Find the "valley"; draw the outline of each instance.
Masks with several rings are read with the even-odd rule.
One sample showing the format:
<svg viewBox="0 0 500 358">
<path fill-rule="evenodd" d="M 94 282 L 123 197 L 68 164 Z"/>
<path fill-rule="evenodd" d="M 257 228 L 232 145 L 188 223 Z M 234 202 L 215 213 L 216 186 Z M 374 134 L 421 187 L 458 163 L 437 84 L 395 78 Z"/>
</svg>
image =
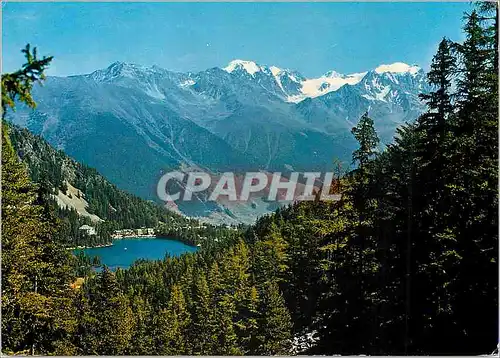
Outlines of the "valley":
<svg viewBox="0 0 500 358">
<path fill-rule="evenodd" d="M 380 150 L 393 139 L 397 126 L 414 120 L 425 108 L 418 95 L 429 90 L 423 69 L 401 63 L 380 66 L 372 70 L 345 76 L 332 70 L 317 79 L 307 79 L 298 72 L 260 64 L 250 61 L 234 60 L 226 67 L 209 69 L 196 73 L 176 73 L 155 66 L 149 67 L 119 62 L 86 75 L 47 78 L 43 86 L 35 85 L 33 92 L 39 103 L 34 112 L 21 107 L 9 116 L 12 121 L 43 137 L 55 148 L 96 169 L 120 188 L 148 200 L 158 201 L 155 188 L 162 174 L 169 171 L 198 168 L 209 173 L 260 171 L 329 171 L 333 166 L 333 158 L 340 160 L 347 171 L 351 166 L 350 155 L 356 144 L 349 131 L 363 113 L 368 111 L 381 138 Z M 276 206 L 262 202 L 258 205 L 209 203 L 202 197 L 196 195 L 194 202 L 176 201 L 175 211 L 209 222 L 224 224 L 253 223 L 258 216 L 274 211 Z"/>
</svg>

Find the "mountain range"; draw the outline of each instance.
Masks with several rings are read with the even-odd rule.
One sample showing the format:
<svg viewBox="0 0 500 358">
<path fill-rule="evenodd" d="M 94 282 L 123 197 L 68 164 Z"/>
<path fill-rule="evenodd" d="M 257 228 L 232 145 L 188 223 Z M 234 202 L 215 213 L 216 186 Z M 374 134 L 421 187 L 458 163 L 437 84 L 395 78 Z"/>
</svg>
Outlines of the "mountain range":
<svg viewBox="0 0 500 358">
<path fill-rule="evenodd" d="M 418 95 L 429 90 L 422 68 L 401 63 L 380 66 L 370 71 L 344 75 L 331 70 L 319 78 L 307 78 L 295 71 L 257 64 L 253 61 L 233 60 L 224 68 L 215 67 L 196 73 L 177 73 L 155 66 L 149 67 L 119 62 L 88 74 L 65 77 L 48 77 L 43 85 L 34 87 L 33 95 L 38 104 L 36 111 L 21 107 L 10 118 L 13 122 L 41 135 L 52 145 L 78 160 L 97 169 L 120 188 L 147 199 L 155 199 L 157 181 L 164 172 L 180 168 L 198 168 L 214 173 L 226 171 L 323 171 L 331 169 L 334 157 L 349 166 L 352 151 L 356 145 L 350 131 L 364 112 L 368 110 L 383 144 L 390 142 L 398 125 L 413 120 L 425 109 Z M 275 204 L 261 201 L 250 206 L 240 203 L 230 208 L 200 200 L 188 203 L 177 203 L 180 211 L 192 216 L 208 216 L 212 219 L 250 222 L 260 215 L 276 208 Z"/>
</svg>

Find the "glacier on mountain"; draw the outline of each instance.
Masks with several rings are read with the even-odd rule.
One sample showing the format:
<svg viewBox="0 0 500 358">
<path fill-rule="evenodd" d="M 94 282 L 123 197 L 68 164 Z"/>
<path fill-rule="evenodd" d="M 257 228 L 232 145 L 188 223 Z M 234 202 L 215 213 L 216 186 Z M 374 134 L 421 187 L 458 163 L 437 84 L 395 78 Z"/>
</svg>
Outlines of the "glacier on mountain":
<svg viewBox="0 0 500 358">
<path fill-rule="evenodd" d="M 317 78 L 305 78 L 301 76 L 294 75 L 294 72 L 274 66 L 266 66 L 260 65 L 253 61 L 243 60 L 233 60 L 223 69 L 228 73 L 236 75 L 241 72 L 245 73 L 255 78 L 256 73 L 270 74 L 282 92 L 283 99 L 287 102 L 298 103 L 308 98 L 315 98 L 337 90 L 345 85 L 355 85 L 361 82 L 370 71 L 354 73 L 345 75 L 332 70 Z M 398 77 L 402 75 L 408 74 L 414 77 L 421 72 L 420 66 L 410 65 L 401 62 L 397 62 L 392 64 L 383 64 L 375 68 L 372 72 L 379 74 L 384 74 L 396 84 L 400 84 Z M 364 97 L 371 100 L 376 100 L 385 101 L 385 97 L 388 93 L 387 88 L 376 94 L 365 94 Z M 297 90 L 292 93 L 283 83 L 283 78 L 287 78 L 289 83 L 294 83 Z"/>
</svg>

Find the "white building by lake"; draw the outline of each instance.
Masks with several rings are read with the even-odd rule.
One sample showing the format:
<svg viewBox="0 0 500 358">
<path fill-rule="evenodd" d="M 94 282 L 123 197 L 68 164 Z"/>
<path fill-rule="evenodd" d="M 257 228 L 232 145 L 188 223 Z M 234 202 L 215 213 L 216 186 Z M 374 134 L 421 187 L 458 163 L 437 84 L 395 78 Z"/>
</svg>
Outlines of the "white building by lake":
<svg viewBox="0 0 500 358">
<path fill-rule="evenodd" d="M 95 236 L 97 234 L 95 228 L 85 224 L 80 227 L 79 230 L 89 236 Z"/>
</svg>

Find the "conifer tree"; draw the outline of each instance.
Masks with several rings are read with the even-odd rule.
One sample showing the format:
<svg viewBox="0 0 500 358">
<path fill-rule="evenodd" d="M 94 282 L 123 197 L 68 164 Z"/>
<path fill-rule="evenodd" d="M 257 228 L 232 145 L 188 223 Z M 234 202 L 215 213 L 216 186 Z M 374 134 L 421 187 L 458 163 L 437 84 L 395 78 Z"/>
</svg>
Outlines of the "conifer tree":
<svg viewBox="0 0 500 358">
<path fill-rule="evenodd" d="M 130 346 L 133 333 L 134 320 L 130 303 L 128 299 L 121 291 L 114 273 L 110 271 L 107 267 L 103 267 L 102 271 L 97 278 L 84 285 L 84 289 L 81 299 L 81 315 L 79 325 L 78 344 L 82 349 L 82 354 L 93 355 L 120 355 L 127 354 L 130 350 Z"/>
<path fill-rule="evenodd" d="M 240 355 L 243 353 L 240 346 L 239 347 L 238 337 L 235 331 L 234 319 L 237 313 L 235 305 L 234 298 L 227 294 L 225 294 L 217 303 L 215 310 L 216 319 L 218 323 L 218 333 L 214 355 Z"/>
<path fill-rule="evenodd" d="M 288 257 L 286 249 L 288 244 L 282 236 L 276 224 L 273 222 L 269 227 L 267 233 L 255 245 L 253 249 L 253 263 L 253 273 L 257 282 L 262 283 L 269 281 L 278 282 L 283 279 L 283 274 L 288 268 Z"/>
<path fill-rule="evenodd" d="M 452 85 L 452 80 L 456 72 L 456 58 L 453 52 L 454 44 L 449 40 L 445 38 L 439 44 L 437 53 L 433 58 L 429 71 L 427 75 L 429 85 L 433 86 L 433 91 L 427 94 L 421 94 L 420 96 L 425 102 L 428 108 L 427 112 L 420 116 L 418 120 L 419 126 L 426 134 L 424 149 L 434 154 L 439 150 L 439 156 L 444 148 L 439 148 L 443 143 L 449 130 L 449 125 L 448 120 L 453 111 L 450 89 Z"/>
<path fill-rule="evenodd" d="M 462 258 L 456 268 L 458 277 L 455 279 L 453 289 L 458 293 L 454 301 L 454 313 L 460 317 L 458 326 L 464 329 L 479 325 L 479 316 L 482 321 L 481 325 L 489 327 L 488 334 L 477 331 L 471 331 L 460 341 L 465 347 L 474 343 L 493 339 L 492 331 L 498 324 L 497 317 L 492 318 L 490 313 L 498 304 L 497 298 L 493 301 L 490 297 L 498 297 L 498 286 L 492 282 L 498 282 L 497 255 L 498 239 L 498 112 L 498 87 L 495 60 L 498 56 L 497 49 L 492 50 L 491 39 L 487 26 L 475 10 L 466 19 L 464 30 L 466 37 L 464 43 L 457 48 L 462 58 L 458 83 L 458 90 L 460 101 L 456 121 L 456 128 L 452 151 L 456 174 L 450 186 L 452 198 L 451 209 L 452 220 L 457 224 L 454 230 L 456 237 L 456 252 Z M 479 273 L 480 275 L 461 275 L 457 272 Z M 476 309 L 474 313 L 465 308 L 472 304 Z"/>
<path fill-rule="evenodd" d="M 166 308 L 160 311 L 157 323 L 155 324 L 157 328 L 157 341 L 158 353 L 164 355 L 171 355 L 190 354 L 190 342 L 188 340 L 188 328 L 191 322 L 191 318 L 187 308 L 185 299 L 181 289 L 178 285 L 173 285 L 171 289 L 169 301 Z"/>
<path fill-rule="evenodd" d="M 349 186 L 344 193 L 346 200 L 352 200 L 352 210 L 345 210 L 345 214 L 351 221 L 351 231 L 347 234 L 352 250 L 351 263 L 357 272 L 355 277 L 356 285 L 353 293 L 355 297 L 351 303 L 351 310 L 363 312 L 369 307 L 368 289 L 375 264 L 373 254 L 373 249 L 376 244 L 372 229 L 373 225 L 373 211 L 377 204 L 373 199 L 374 179 L 373 163 L 376 157 L 379 139 L 375 129 L 373 120 L 369 117 L 368 113 L 364 113 L 359 122 L 351 131 L 360 146 L 352 153 L 353 163 L 358 165 L 351 175 Z M 352 330 L 360 334 L 374 322 L 366 321 L 361 323 L 362 313 L 354 324 L 357 328 Z"/>
<path fill-rule="evenodd" d="M 34 84 L 45 79 L 44 71 L 53 59 L 53 56 L 45 57 L 45 56 L 40 60 L 37 55 L 37 50 L 36 46 L 32 51 L 28 43 L 22 51 L 26 58 L 26 62 L 21 69 L 15 72 L 11 73 L 2 74 L 2 119 L 4 119 L 8 107 L 15 109 L 16 100 L 22 102 L 33 109 L 36 105 L 36 101 L 32 98 L 31 92 Z"/>
<path fill-rule="evenodd" d="M 457 70 L 456 45 L 445 38 L 441 41 L 431 64 L 431 69 L 428 74 L 428 83 L 434 88 L 430 93 L 421 95 L 427 106 L 427 111 L 418 118 L 416 125 L 407 131 L 407 137 L 413 141 L 399 143 L 399 147 L 407 152 L 406 156 L 412 159 L 411 167 L 407 177 L 412 179 L 408 184 L 408 192 L 411 205 L 406 221 L 409 229 L 406 250 L 407 272 L 405 300 L 405 337 L 406 350 L 410 349 L 408 338 L 410 330 L 421 337 L 421 342 L 432 345 L 435 327 L 450 319 L 451 312 L 450 307 L 452 293 L 448 288 L 452 277 L 448 274 L 459 258 L 455 253 L 454 235 L 450 230 L 450 216 L 448 212 L 450 204 L 450 194 L 449 185 L 454 179 L 451 150 L 452 133 L 455 111 L 452 99 L 454 94 L 450 93 Z M 433 312 L 434 322 L 426 322 L 427 312 Z M 416 297 L 416 292 L 428 292 L 426 296 Z"/>
<path fill-rule="evenodd" d="M 264 285 L 260 307 L 260 312 L 259 333 L 258 337 L 260 341 L 258 348 L 258 354 L 265 355 L 284 355 L 289 354 L 291 346 L 291 333 L 292 325 L 290 315 L 285 305 L 285 302 L 281 294 L 277 283 L 273 282 L 268 282 Z"/>
<path fill-rule="evenodd" d="M 194 295 L 195 303 L 193 308 L 192 321 L 192 328 L 190 331 L 190 338 L 193 343 L 193 354 L 198 355 L 210 355 L 214 350 L 214 345 L 216 340 L 217 330 L 217 322 L 214 321 L 214 315 L 213 308 L 211 304 L 212 299 L 210 290 L 208 286 L 207 281 L 203 273 L 200 273 L 197 277 L 194 284 Z"/>
<path fill-rule="evenodd" d="M 131 303 L 134 321 L 133 334 L 130 351 L 130 355 L 153 355 L 157 353 L 154 347 L 154 341 L 152 337 L 153 325 L 151 306 L 149 301 L 139 296 L 135 296 L 131 299 Z"/>
<path fill-rule="evenodd" d="M 352 128 L 351 132 L 359 144 L 359 148 L 353 152 L 353 163 L 358 165 L 361 169 L 375 156 L 376 152 L 377 145 L 379 144 L 379 140 L 374 127 L 374 123 L 372 119 L 368 116 L 368 111 L 362 115 L 362 116 L 356 126 Z"/>
<path fill-rule="evenodd" d="M 247 296 L 243 299 L 242 308 L 240 313 L 243 317 L 236 324 L 241 335 L 241 342 L 242 350 L 244 354 L 252 355 L 257 354 L 259 347 L 258 332 L 259 334 L 259 297 L 257 288 L 253 286 L 248 289 Z"/>
<path fill-rule="evenodd" d="M 72 281 L 70 255 L 53 242 L 54 224 L 48 221 L 42 206 L 37 202 L 36 187 L 31 183 L 24 165 L 20 163 L 11 143 L 6 125 L 2 122 L 2 348 L 4 352 L 28 352 L 32 354 L 59 352 L 73 353 L 72 347 L 69 341 L 75 325 L 72 309 L 72 292 L 68 284 Z M 36 49 L 31 52 L 28 44 L 23 52 L 26 56 L 27 62 L 20 71 L 2 75 L 2 118 L 5 118 L 7 108 L 13 108 L 16 100 L 23 102 L 32 108 L 35 104 L 30 92 L 34 82 L 44 79 L 43 71 L 52 58 L 37 59 Z"/>
</svg>

